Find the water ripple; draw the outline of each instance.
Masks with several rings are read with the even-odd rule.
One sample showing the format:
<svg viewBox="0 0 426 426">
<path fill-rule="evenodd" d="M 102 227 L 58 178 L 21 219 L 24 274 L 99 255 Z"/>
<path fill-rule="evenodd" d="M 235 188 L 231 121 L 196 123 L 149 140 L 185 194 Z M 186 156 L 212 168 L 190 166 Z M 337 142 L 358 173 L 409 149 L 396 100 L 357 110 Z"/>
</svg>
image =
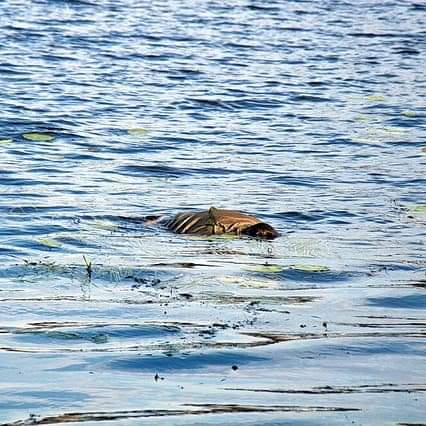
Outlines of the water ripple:
<svg viewBox="0 0 426 426">
<path fill-rule="evenodd" d="M 67 422 L 123 421 L 134 424 L 347 424 L 417 424 L 424 421 L 424 385 L 406 377 L 424 377 L 425 199 L 425 55 L 424 4 L 418 0 L 342 2 L 288 1 L 150 1 L 37 0 L 30 2 L 7 0 L 0 2 L 0 403 L 2 424 L 49 424 Z M 208 237 L 174 235 L 162 226 L 141 221 L 146 214 L 169 217 L 177 212 L 213 206 L 245 211 L 276 227 L 282 235 L 271 243 L 230 236 Z"/>
</svg>

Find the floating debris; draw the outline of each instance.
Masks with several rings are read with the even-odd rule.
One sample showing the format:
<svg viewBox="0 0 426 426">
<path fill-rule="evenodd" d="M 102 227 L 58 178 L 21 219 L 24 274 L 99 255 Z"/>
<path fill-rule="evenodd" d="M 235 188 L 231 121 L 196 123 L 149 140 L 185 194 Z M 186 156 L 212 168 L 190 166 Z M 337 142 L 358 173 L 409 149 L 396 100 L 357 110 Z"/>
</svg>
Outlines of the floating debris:
<svg viewBox="0 0 426 426">
<path fill-rule="evenodd" d="M 413 205 L 408 207 L 409 211 L 414 214 L 426 214 L 426 204 L 416 204 L 418 205 Z"/>
<path fill-rule="evenodd" d="M 300 271 L 307 272 L 311 272 L 315 273 L 320 272 L 327 272 L 331 270 L 327 267 L 322 265 L 299 264 L 296 264 L 288 266 L 288 269 L 298 270 Z"/>
<path fill-rule="evenodd" d="M 55 137 L 51 134 L 47 133 L 31 132 L 27 133 L 23 133 L 22 136 L 24 139 L 37 142 L 48 142 L 54 140 Z"/>
<path fill-rule="evenodd" d="M 247 268 L 248 270 L 256 272 L 267 273 L 277 273 L 281 272 L 285 270 L 296 270 L 304 272 L 314 273 L 323 272 L 327 272 L 331 270 L 327 267 L 322 265 L 298 264 L 290 265 L 282 265 L 265 263 L 257 266 Z"/>
<path fill-rule="evenodd" d="M 256 272 L 265 273 L 277 273 L 282 272 L 285 268 L 285 267 L 281 265 L 265 263 L 257 266 L 247 268 L 248 270 Z"/>
<path fill-rule="evenodd" d="M 113 223 L 114 222 L 100 220 L 96 220 L 92 223 L 95 228 L 109 231 L 115 231 L 119 229 L 119 226 Z"/>
<path fill-rule="evenodd" d="M 377 102 L 381 101 L 385 101 L 387 99 L 382 95 L 370 95 L 372 96 L 368 96 L 367 99 L 368 101 Z"/>
<path fill-rule="evenodd" d="M 51 238 L 45 237 L 47 238 L 41 238 L 37 240 L 39 243 L 50 248 L 60 248 L 62 245 L 59 241 L 52 238 Z"/>
<path fill-rule="evenodd" d="M 143 128 L 131 128 L 126 130 L 129 135 L 136 136 L 140 136 L 145 135 L 148 131 L 147 129 Z"/>
<path fill-rule="evenodd" d="M 413 111 L 404 111 L 400 114 L 406 117 L 412 118 L 417 116 L 417 114 Z"/>
</svg>

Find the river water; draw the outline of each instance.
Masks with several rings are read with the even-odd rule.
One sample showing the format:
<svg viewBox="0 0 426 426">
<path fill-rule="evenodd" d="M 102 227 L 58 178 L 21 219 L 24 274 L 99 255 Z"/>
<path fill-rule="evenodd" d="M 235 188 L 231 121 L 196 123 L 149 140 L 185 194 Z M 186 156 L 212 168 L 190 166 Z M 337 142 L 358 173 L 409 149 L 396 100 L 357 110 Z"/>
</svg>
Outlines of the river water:
<svg viewBox="0 0 426 426">
<path fill-rule="evenodd" d="M 0 418 L 3 425 L 59 424 L 67 421 L 83 425 L 110 424 L 379 425 L 421 423 L 425 418 L 425 233 L 426 213 L 425 184 L 425 18 L 426 4 L 420 0 L 307 1 L 189 0 L 151 1 L 7 0 L 0 2 Z M 271 243 L 243 239 L 176 236 L 157 226 L 145 226 L 136 219 L 149 214 L 170 214 L 213 206 L 254 213 L 281 231 L 281 237 Z"/>
</svg>

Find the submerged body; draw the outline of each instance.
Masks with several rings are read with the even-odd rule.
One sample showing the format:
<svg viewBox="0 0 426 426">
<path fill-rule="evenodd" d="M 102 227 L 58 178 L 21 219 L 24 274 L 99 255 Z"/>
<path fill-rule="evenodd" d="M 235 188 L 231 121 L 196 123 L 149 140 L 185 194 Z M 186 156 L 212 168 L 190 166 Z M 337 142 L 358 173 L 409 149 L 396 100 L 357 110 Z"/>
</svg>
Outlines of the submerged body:
<svg viewBox="0 0 426 426">
<path fill-rule="evenodd" d="M 263 239 L 274 239 L 280 234 L 271 226 L 260 221 L 256 217 L 232 210 L 218 209 L 212 206 L 209 210 L 198 212 L 188 212 L 180 213 L 166 223 L 166 227 L 173 232 L 181 234 L 207 235 L 219 235 L 223 234 L 246 235 Z"/>
</svg>

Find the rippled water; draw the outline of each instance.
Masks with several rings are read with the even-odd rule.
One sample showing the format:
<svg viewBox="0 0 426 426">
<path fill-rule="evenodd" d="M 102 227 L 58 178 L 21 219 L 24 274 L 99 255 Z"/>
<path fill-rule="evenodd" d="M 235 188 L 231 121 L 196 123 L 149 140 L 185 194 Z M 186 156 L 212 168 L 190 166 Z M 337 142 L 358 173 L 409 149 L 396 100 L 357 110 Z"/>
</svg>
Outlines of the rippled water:
<svg viewBox="0 0 426 426">
<path fill-rule="evenodd" d="M 424 421 L 426 381 L 425 356 L 425 131 L 425 4 L 421 1 L 199 1 L 119 1 L 51 0 L 26 2 L 6 0 L 0 5 L 0 422 L 15 425 L 62 423 L 97 424 L 108 420 L 116 424 L 339 424 L 406 424 Z M 212 205 L 252 212 L 279 229 L 283 236 L 270 243 L 234 239 L 184 237 L 130 220 L 148 214 L 165 214 Z"/>
</svg>

